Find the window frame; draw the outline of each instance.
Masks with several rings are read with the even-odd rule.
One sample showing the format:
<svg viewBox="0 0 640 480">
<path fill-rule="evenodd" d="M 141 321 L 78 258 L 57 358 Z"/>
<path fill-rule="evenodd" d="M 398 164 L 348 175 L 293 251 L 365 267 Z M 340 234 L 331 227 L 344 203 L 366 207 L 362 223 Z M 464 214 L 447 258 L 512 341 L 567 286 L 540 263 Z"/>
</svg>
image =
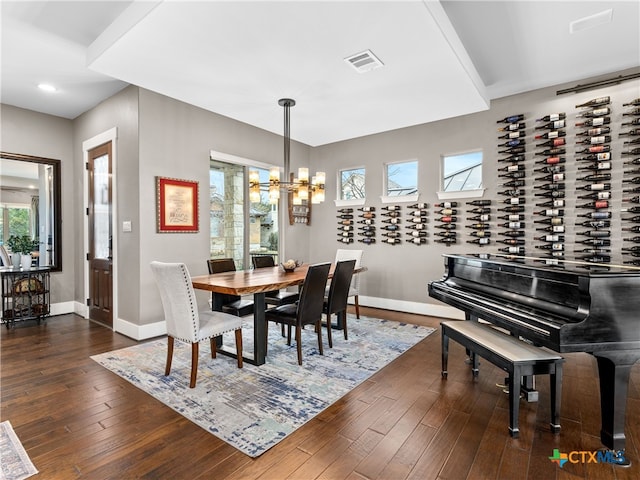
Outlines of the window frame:
<svg viewBox="0 0 640 480">
<path fill-rule="evenodd" d="M 482 188 L 456 191 L 444 191 L 444 173 L 445 161 L 447 157 L 461 156 L 469 154 L 480 153 L 482 156 L 481 166 L 482 168 L 481 173 L 482 185 L 484 185 L 484 174 L 485 159 L 484 150 L 480 147 L 467 150 L 454 152 L 444 153 L 440 155 L 440 164 L 439 187 L 438 191 L 436 192 L 439 200 L 444 200 L 460 198 L 479 198 L 484 196 L 485 188 L 484 186 Z"/>
<path fill-rule="evenodd" d="M 420 195 L 419 190 L 419 180 L 420 164 L 418 158 L 411 158 L 413 159 L 402 160 L 384 163 L 383 176 L 383 184 L 382 188 L 383 194 L 380 198 L 383 204 L 392 203 L 397 203 L 414 202 L 418 201 Z M 404 195 L 398 195 L 396 196 L 388 195 L 388 167 L 394 165 L 403 164 L 405 163 L 416 163 L 416 193 Z"/>
<path fill-rule="evenodd" d="M 336 183 L 337 187 L 336 192 L 336 199 L 334 200 L 335 206 L 339 207 L 358 206 L 366 204 L 366 187 L 367 167 L 364 165 L 360 165 L 339 169 L 337 170 L 336 177 Z M 365 196 L 361 198 L 349 199 L 343 199 L 342 196 L 343 191 L 342 184 L 342 173 L 346 171 L 350 171 L 353 170 L 363 170 L 364 174 Z"/>
</svg>

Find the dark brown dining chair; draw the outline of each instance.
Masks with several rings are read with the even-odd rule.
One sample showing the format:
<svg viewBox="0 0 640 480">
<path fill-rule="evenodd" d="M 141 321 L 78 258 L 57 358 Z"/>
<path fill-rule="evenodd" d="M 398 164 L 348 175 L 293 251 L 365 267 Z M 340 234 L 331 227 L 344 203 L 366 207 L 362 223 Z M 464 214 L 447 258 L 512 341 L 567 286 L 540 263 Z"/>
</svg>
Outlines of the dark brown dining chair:
<svg viewBox="0 0 640 480">
<path fill-rule="evenodd" d="M 243 299 L 241 296 L 228 294 L 222 294 L 223 298 L 222 303 L 222 312 L 229 313 L 241 317 L 248 315 L 253 314 L 254 310 L 254 304 L 252 300 Z M 209 274 L 221 273 L 225 272 L 236 271 L 235 263 L 232 258 L 225 258 L 221 259 L 210 259 L 207 262 Z M 213 304 L 216 293 L 212 293 L 212 307 Z"/>
<path fill-rule="evenodd" d="M 275 290 L 273 291 L 265 292 L 265 303 L 269 305 L 273 305 L 277 306 L 294 303 L 299 299 L 299 292 L 289 292 L 285 290 Z M 254 269 L 270 267 L 275 267 L 275 261 L 271 255 L 252 256 L 252 262 Z"/>
<path fill-rule="evenodd" d="M 328 295 L 324 298 L 323 312 L 327 317 L 326 322 L 329 348 L 332 348 L 332 328 L 331 315 L 335 314 L 341 319 L 345 341 L 347 338 L 347 309 L 350 287 L 356 262 L 356 259 L 337 262 L 336 267 L 331 281 Z"/>
<path fill-rule="evenodd" d="M 291 327 L 295 327 L 295 335 L 297 350 L 298 364 L 302 366 L 301 330 L 306 325 L 314 325 L 317 333 L 319 354 L 323 355 L 322 338 L 322 330 L 321 325 L 325 286 L 327 282 L 330 268 L 330 263 L 310 265 L 301 289 L 299 300 L 296 304 L 287 304 L 272 308 L 265 311 L 265 343 L 267 342 L 269 321 L 285 324 Z"/>
</svg>

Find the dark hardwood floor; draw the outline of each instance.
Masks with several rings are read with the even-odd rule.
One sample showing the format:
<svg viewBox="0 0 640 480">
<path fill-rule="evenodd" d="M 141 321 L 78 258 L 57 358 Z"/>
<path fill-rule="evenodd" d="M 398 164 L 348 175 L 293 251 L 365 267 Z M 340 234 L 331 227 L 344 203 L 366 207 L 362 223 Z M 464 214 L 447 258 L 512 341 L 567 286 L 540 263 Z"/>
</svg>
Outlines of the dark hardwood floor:
<svg viewBox="0 0 640 480">
<path fill-rule="evenodd" d="M 53 479 L 288 479 L 523 479 L 640 479 L 640 364 L 633 367 L 627 403 L 627 455 L 634 462 L 628 469 L 604 464 L 568 463 L 561 469 L 549 460 L 555 447 L 564 453 L 600 449 L 598 380 L 595 360 L 588 354 L 568 354 L 564 372 L 561 433 L 555 436 L 549 432 L 548 378 L 538 378 L 539 403 L 521 403 L 519 440 L 508 437 L 508 398 L 495 384 L 504 382 L 504 372 L 482 360 L 479 378 L 473 382 L 465 362 L 464 349 L 452 341 L 448 381 L 440 378 L 440 335 L 435 332 L 256 460 L 249 458 L 91 360 L 91 355 L 132 345 L 134 341 L 72 314 L 49 318 L 44 324 L 27 323 L 12 330 L 1 329 L 1 419 L 10 421 L 40 474 L 32 478 Z M 437 327 L 438 319 L 416 315 L 364 308 L 365 315 Z"/>
</svg>

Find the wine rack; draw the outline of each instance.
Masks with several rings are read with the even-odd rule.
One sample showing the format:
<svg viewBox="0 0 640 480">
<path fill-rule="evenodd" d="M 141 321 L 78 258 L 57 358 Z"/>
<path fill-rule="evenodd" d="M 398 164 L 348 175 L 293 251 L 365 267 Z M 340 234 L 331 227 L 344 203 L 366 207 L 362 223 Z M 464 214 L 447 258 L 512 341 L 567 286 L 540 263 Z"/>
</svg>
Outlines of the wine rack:
<svg viewBox="0 0 640 480">
<path fill-rule="evenodd" d="M 407 239 L 406 241 L 415 245 L 423 245 L 427 243 L 428 231 L 427 232 L 428 212 L 428 203 L 416 203 L 408 207 L 407 218 L 407 223 L 405 227 L 406 231 Z"/>
<path fill-rule="evenodd" d="M 576 116 L 576 144 L 575 155 L 579 173 L 586 171 L 586 175 L 578 174 L 576 180 L 577 199 L 576 204 L 576 258 L 591 263 L 611 263 L 611 257 L 611 185 L 611 164 L 612 158 L 611 139 L 611 105 L 610 97 L 606 96 L 589 100 L 575 106 L 579 110 Z"/>
<path fill-rule="evenodd" d="M 337 211 L 338 213 L 337 217 L 338 219 L 338 234 L 337 241 L 343 243 L 348 244 L 354 242 L 354 217 L 352 208 L 342 208 Z"/>
<path fill-rule="evenodd" d="M 535 148 L 535 155 L 544 158 L 535 160 L 534 175 L 534 194 L 537 198 L 534 213 L 537 217 L 534 221 L 536 233 L 534 239 L 541 244 L 534 245 L 536 249 L 544 250 L 542 257 L 544 263 L 552 265 L 557 263 L 558 258 L 563 257 L 565 253 L 565 225 L 566 149 L 566 112 L 547 114 L 536 121 Z"/>
<path fill-rule="evenodd" d="M 466 241 L 468 243 L 475 244 L 481 247 L 491 244 L 491 233 L 490 229 L 491 211 L 491 200 L 476 200 L 465 203 L 473 208 L 466 209 L 467 219 L 474 223 L 472 223 L 465 226 L 473 230 L 469 235 L 475 238 Z"/>
<path fill-rule="evenodd" d="M 525 165 L 526 145 L 526 126 L 524 114 L 510 115 L 496 123 L 506 125 L 499 128 L 498 145 L 498 154 L 504 156 L 498 158 L 498 163 L 504 166 L 499 167 L 498 177 L 505 180 L 499 186 L 498 195 L 506 198 L 498 202 L 505 205 L 497 208 L 499 219 L 505 221 L 498 225 L 506 230 L 497 232 L 503 236 L 498 242 L 508 246 L 498 249 L 515 256 L 521 256 L 525 254 L 524 241 L 524 215 L 526 199 L 525 195 L 526 173 Z"/>
<path fill-rule="evenodd" d="M 357 233 L 358 237 L 357 241 L 369 245 L 376 243 L 376 229 L 375 220 L 376 216 L 375 211 L 375 207 L 371 206 L 364 206 L 358 209 L 361 213 L 359 213 L 358 227 Z"/>
<path fill-rule="evenodd" d="M 441 243 L 447 246 L 457 243 L 457 226 L 458 202 L 444 202 L 442 203 L 434 204 L 434 217 L 434 229 L 438 229 L 432 234 L 436 237 L 433 241 L 437 243 Z"/>
<path fill-rule="evenodd" d="M 623 119 L 621 124 L 622 130 L 618 136 L 623 139 L 623 189 L 622 228 L 623 232 L 631 232 L 623 236 L 623 246 L 622 251 L 623 263 L 633 265 L 640 266 L 640 97 L 623 104 Z"/>
<path fill-rule="evenodd" d="M 381 220 L 382 224 L 381 226 L 382 236 L 381 242 L 386 244 L 395 245 L 402 243 L 400 226 L 401 222 L 401 206 L 397 205 L 388 205 L 381 208 L 385 211 L 381 213 L 381 217 L 386 217 Z"/>
</svg>

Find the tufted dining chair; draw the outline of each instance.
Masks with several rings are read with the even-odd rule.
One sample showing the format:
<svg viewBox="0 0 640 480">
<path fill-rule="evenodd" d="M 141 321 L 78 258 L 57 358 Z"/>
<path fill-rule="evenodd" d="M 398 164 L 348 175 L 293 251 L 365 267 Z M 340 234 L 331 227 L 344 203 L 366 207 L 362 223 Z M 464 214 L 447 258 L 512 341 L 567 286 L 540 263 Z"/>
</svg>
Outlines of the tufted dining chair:
<svg viewBox="0 0 640 480">
<path fill-rule="evenodd" d="M 331 281 L 328 295 L 324 299 L 323 311 L 327 316 L 327 331 L 329 348 L 332 348 L 332 328 L 331 315 L 334 314 L 338 315 L 342 321 L 343 331 L 345 340 L 348 339 L 347 330 L 347 305 L 349 292 L 355 266 L 356 259 L 337 262 L 333 276 Z"/>
<path fill-rule="evenodd" d="M 285 324 L 291 327 L 295 327 L 295 334 L 298 364 L 302 366 L 301 332 L 303 327 L 310 324 L 314 325 L 317 333 L 319 354 L 323 355 L 321 322 L 322 316 L 325 286 L 327 282 L 331 263 L 323 263 L 309 266 L 300 294 L 299 301 L 294 304 L 287 304 L 272 308 L 265 311 L 266 326 L 265 331 L 265 343 L 267 342 L 269 321 Z M 288 342 L 290 345 L 290 336 Z"/>
<path fill-rule="evenodd" d="M 194 388 L 196 384 L 199 348 L 199 342 L 210 338 L 212 359 L 216 357 L 216 344 L 215 339 L 225 333 L 235 331 L 235 336 L 238 368 L 242 368 L 242 319 L 227 313 L 205 310 L 199 313 L 189 271 L 184 263 L 167 263 L 152 261 L 151 268 L 159 290 L 165 317 L 168 340 L 168 345 L 165 376 L 170 374 L 175 339 L 191 344 L 192 350 L 190 388 Z"/>
<path fill-rule="evenodd" d="M 285 290 L 275 290 L 273 291 L 265 292 L 265 302 L 270 305 L 275 305 L 277 306 L 296 302 L 298 300 L 299 296 L 298 292 L 289 292 Z M 254 269 L 270 267 L 275 267 L 275 261 L 271 255 L 252 256 L 252 262 Z"/>
<path fill-rule="evenodd" d="M 341 261 L 355 259 L 356 261 L 355 267 L 356 269 L 360 267 L 362 263 L 363 250 L 358 250 L 338 249 L 336 252 L 335 262 L 336 264 Z M 356 274 L 352 279 L 348 297 L 354 297 L 354 301 L 356 313 L 356 317 L 360 319 L 359 300 L 360 275 Z"/>
<path fill-rule="evenodd" d="M 254 310 L 254 301 L 243 299 L 241 296 L 228 294 L 223 294 L 223 301 L 222 312 L 229 313 L 241 317 L 252 314 Z M 221 273 L 233 271 L 236 271 L 235 263 L 232 258 L 224 258 L 220 259 L 209 259 L 207 262 L 208 270 L 210 274 Z M 212 292 L 212 306 L 216 294 Z"/>
</svg>

